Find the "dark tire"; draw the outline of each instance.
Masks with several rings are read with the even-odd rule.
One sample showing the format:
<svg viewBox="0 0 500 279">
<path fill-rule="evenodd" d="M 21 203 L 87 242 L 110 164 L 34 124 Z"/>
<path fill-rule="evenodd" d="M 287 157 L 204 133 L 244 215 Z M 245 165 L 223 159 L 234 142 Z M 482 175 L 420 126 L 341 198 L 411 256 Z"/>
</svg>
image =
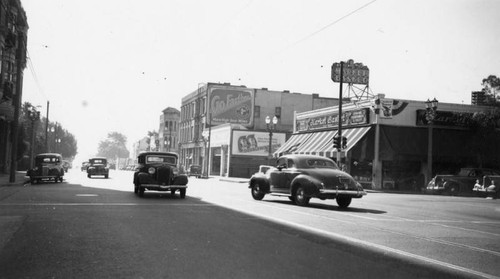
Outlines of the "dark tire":
<svg viewBox="0 0 500 279">
<path fill-rule="evenodd" d="M 347 208 L 350 204 L 352 200 L 352 197 L 337 197 L 337 203 L 340 208 Z"/>
<path fill-rule="evenodd" d="M 109 177 L 107 173 L 104 177 L 106 178 L 104 179 L 109 179 L 107 178 Z"/>
<path fill-rule="evenodd" d="M 186 190 L 184 187 L 183 189 L 179 189 L 180 194 L 180 198 L 183 199 L 185 198 L 186 194 Z"/>
<path fill-rule="evenodd" d="M 139 197 L 143 197 L 144 196 L 145 188 L 139 186 L 138 189 L 138 193 Z"/>
<path fill-rule="evenodd" d="M 134 194 L 138 194 L 139 190 L 138 191 L 139 188 L 137 184 L 134 184 Z"/>
<path fill-rule="evenodd" d="M 30 178 L 30 183 L 32 184 L 36 184 L 37 180 L 36 182 L 36 179 L 34 179 Z"/>
<path fill-rule="evenodd" d="M 300 186 L 296 189 L 294 197 L 295 199 L 295 203 L 300 206 L 306 206 L 309 204 L 310 198 L 305 196 L 305 189 L 302 187 Z"/>
<path fill-rule="evenodd" d="M 449 185 L 446 185 L 444 192 L 443 192 L 445 195 L 454 196 L 458 195 L 459 190 L 459 186 L 457 184 L 453 183 Z"/>
<path fill-rule="evenodd" d="M 265 194 L 260 190 L 260 186 L 258 182 L 254 182 L 251 188 L 251 194 L 254 200 L 262 200 L 264 198 Z"/>
<path fill-rule="evenodd" d="M 290 201 L 295 202 L 295 196 L 290 196 L 288 197 Z"/>
<path fill-rule="evenodd" d="M 91 178 L 91 175 L 89 174 L 86 176 L 89 178 Z"/>
</svg>

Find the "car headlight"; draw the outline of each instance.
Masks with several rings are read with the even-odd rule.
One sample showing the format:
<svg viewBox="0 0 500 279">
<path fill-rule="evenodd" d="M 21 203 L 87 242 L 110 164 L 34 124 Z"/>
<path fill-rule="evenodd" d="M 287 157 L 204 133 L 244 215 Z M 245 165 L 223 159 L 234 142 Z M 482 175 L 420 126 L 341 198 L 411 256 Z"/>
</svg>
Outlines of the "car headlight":
<svg viewBox="0 0 500 279">
<path fill-rule="evenodd" d="M 149 175 L 150 174 L 154 174 L 156 170 L 154 167 L 150 167 L 148 170 Z"/>
</svg>

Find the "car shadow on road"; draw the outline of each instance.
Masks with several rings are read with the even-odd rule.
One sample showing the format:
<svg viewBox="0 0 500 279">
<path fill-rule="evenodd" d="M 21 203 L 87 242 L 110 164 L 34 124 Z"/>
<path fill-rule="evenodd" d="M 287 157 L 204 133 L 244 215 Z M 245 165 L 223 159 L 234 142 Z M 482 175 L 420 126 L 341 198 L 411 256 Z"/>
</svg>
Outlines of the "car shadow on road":
<svg viewBox="0 0 500 279">
<path fill-rule="evenodd" d="M 358 208 L 350 206 L 346 208 L 340 208 L 339 206 L 335 205 L 322 204 L 318 203 L 311 202 L 307 207 L 308 208 L 313 208 L 332 211 L 351 212 L 363 213 L 376 214 L 386 214 L 387 212 L 385 211 L 369 209 L 362 208 Z M 277 200 L 266 200 L 263 202 L 268 202 L 284 204 L 299 207 L 292 202 L 293 201 Z"/>
</svg>

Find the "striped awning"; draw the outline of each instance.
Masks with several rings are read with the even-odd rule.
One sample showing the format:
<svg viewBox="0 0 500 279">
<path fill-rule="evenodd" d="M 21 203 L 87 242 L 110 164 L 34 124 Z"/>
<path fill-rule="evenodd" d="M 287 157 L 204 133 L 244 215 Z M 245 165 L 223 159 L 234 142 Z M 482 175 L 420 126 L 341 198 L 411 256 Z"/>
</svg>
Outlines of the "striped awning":
<svg viewBox="0 0 500 279">
<path fill-rule="evenodd" d="M 309 139 L 313 134 L 314 133 L 305 133 L 303 134 L 296 134 L 292 135 L 290 139 L 275 152 L 274 151 L 274 156 L 279 156 L 283 154 L 297 153 L 295 151 L 308 141 Z"/>
<path fill-rule="evenodd" d="M 342 136 L 347 138 L 347 147 L 341 151 L 347 152 L 356 145 L 358 141 L 362 139 L 365 134 L 370 130 L 370 127 L 360 127 L 358 128 L 354 128 L 342 130 Z M 327 157 L 333 157 L 336 155 L 337 151 L 333 146 L 333 141 L 332 143 L 327 145 L 321 150 L 319 150 L 319 152 L 323 152 Z M 335 131 L 335 136 L 337 135 L 337 131 Z"/>
<path fill-rule="evenodd" d="M 333 144 L 333 138 L 336 133 L 336 129 L 332 131 L 325 131 L 313 133 L 313 134 L 309 139 L 306 144 L 299 147 L 294 153 L 299 154 L 308 154 L 319 155 L 319 152 L 324 149 L 328 146 Z"/>
</svg>

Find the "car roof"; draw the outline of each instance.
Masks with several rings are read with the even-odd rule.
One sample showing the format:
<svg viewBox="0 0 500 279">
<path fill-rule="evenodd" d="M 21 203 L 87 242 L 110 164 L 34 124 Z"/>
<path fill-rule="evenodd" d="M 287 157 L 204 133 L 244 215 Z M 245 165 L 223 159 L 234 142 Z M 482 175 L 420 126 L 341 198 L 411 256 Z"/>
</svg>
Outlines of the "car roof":
<svg viewBox="0 0 500 279">
<path fill-rule="evenodd" d="M 174 156 L 178 158 L 178 154 L 174 152 L 169 152 L 151 151 L 142 151 L 138 156 L 138 157 L 143 156 L 155 155 L 160 156 Z"/>
<path fill-rule="evenodd" d="M 289 155 L 284 155 L 278 158 L 287 158 L 299 160 L 316 159 L 320 159 L 333 160 L 329 158 L 324 156 L 314 155 L 296 154 L 287 154 Z"/>
<path fill-rule="evenodd" d="M 62 157 L 61 154 L 57 153 L 39 153 L 41 154 L 37 154 L 36 157 Z"/>
</svg>

